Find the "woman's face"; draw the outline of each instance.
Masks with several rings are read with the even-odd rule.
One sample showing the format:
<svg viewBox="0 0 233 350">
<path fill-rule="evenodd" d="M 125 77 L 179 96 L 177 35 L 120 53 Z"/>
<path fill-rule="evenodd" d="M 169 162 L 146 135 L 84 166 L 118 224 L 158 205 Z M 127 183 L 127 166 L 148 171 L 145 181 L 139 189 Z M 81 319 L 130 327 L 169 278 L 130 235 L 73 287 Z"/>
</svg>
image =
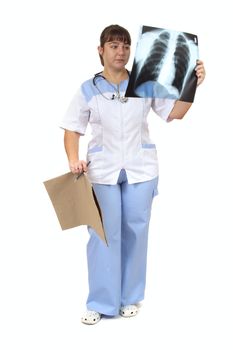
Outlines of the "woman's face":
<svg viewBox="0 0 233 350">
<path fill-rule="evenodd" d="M 110 42 L 106 42 L 103 47 L 98 47 L 99 53 L 103 58 L 104 62 L 104 67 L 116 70 L 120 70 L 124 68 L 127 63 L 129 59 L 130 53 L 130 45 L 120 41 L 115 40 Z"/>
</svg>

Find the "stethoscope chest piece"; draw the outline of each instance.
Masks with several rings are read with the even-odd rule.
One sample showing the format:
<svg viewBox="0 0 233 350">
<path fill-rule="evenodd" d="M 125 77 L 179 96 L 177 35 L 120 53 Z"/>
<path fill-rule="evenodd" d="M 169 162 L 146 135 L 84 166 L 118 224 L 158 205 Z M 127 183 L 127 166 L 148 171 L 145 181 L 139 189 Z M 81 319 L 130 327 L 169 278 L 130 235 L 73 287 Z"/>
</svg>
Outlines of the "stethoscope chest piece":
<svg viewBox="0 0 233 350">
<path fill-rule="evenodd" d="M 120 96 L 119 99 L 120 102 L 125 103 L 128 101 L 128 97 L 122 96 Z"/>
</svg>

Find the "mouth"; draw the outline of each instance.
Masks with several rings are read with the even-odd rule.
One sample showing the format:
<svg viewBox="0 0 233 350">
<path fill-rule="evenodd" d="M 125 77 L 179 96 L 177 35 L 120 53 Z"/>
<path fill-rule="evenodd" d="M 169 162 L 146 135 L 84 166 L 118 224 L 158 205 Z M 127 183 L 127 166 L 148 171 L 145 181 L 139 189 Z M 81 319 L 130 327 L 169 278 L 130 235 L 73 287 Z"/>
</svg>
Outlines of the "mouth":
<svg viewBox="0 0 233 350">
<path fill-rule="evenodd" d="M 125 59 L 116 59 L 115 61 L 119 63 L 124 63 L 125 61 Z"/>
</svg>

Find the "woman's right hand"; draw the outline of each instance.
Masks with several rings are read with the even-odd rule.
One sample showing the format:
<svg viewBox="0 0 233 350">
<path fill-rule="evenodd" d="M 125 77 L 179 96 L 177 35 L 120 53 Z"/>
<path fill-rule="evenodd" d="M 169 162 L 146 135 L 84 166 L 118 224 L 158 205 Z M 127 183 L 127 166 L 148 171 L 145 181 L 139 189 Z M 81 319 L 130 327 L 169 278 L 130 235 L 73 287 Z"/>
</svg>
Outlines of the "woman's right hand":
<svg viewBox="0 0 233 350">
<path fill-rule="evenodd" d="M 87 165 L 86 161 L 82 160 L 79 160 L 75 161 L 69 161 L 69 165 L 70 171 L 74 174 L 79 174 L 83 172 L 86 172 L 87 170 Z"/>
</svg>

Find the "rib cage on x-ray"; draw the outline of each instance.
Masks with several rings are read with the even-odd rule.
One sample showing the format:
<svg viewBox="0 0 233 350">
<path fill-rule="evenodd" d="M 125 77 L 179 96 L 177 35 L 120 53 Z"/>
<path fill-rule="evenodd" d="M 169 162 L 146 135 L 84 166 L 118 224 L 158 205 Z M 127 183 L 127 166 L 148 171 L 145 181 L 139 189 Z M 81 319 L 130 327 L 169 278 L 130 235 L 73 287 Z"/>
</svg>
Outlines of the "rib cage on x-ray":
<svg viewBox="0 0 233 350">
<path fill-rule="evenodd" d="M 189 65 L 190 57 L 190 51 L 188 46 L 187 41 L 184 36 L 180 34 L 177 39 L 177 44 L 176 49 L 174 53 L 175 76 L 172 85 L 176 87 L 178 89 L 179 93 L 181 93 L 185 77 L 187 73 Z"/>
<path fill-rule="evenodd" d="M 167 50 L 168 44 L 168 43 L 170 36 L 168 32 L 164 32 L 159 35 L 159 38 L 155 39 L 148 57 L 145 61 L 143 66 L 141 69 L 136 81 L 135 87 L 136 87 L 145 82 L 149 80 L 153 80 L 151 81 L 157 80 L 160 71 L 162 66 L 162 62 Z"/>
<path fill-rule="evenodd" d="M 195 72 L 195 68 L 198 57 L 198 43 L 197 36 L 193 34 L 183 32 L 160 28 L 146 26 L 142 26 L 139 37 L 136 49 L 135 56 L 125 96 L 131 97 L 177 99 L 188 102 L 193 102 L 197 84 L 197 77 Z"/>
<path fill-rule="evenodd" d="M 172 64 L 173 66 L 166 80 L 166 85 L 169 86 L 174 87 L 173 91 L 173 95 L 176 88 L 177 92 L 176 93 L 177 97 L 181 94 L 188 71 L 190 59 L 190 51 L 189 47 L 188 42 L 184 35 L 180 33 L 176 35 L 175 46 L 169 46 L 169 41 L 171 37 L 168 31 L 162 31 L 159 35 L 154 41 L 149 52 L 148 56 L 145 60 L 136 78 L 135 83 L 135 89 L 143 83 L 150 81 L 160 81 L 160 74 L 163 68 L 163 66 L 167 61 L 167 57 L 172 55 Z"/>
</svg>

